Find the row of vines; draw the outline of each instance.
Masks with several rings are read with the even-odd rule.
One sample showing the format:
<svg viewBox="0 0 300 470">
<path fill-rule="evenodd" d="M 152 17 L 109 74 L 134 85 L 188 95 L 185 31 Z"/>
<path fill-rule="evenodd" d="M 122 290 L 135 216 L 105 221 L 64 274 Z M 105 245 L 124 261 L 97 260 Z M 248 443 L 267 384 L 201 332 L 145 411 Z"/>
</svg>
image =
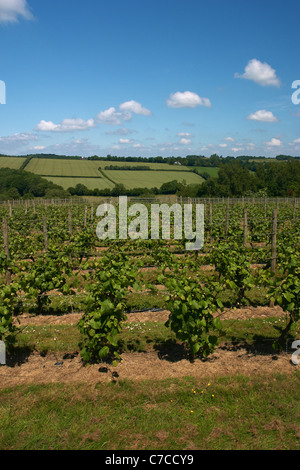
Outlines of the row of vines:
<svg viewBox="0 0 300 470">
<path fill-rule="evenodd" d="M 0 235 L 0 340 L 4 341 L 8 349 L 13 349 L 18 331 L 16 321 L 19 315 L 29 309 L 39 315 L 53 311 L 53 299 L 59 297 L 63 305 L 67 304 L 83 313 L 78 324 L 82 339 L 79 346 L 83 362 L 97 362 L 110 359 L 115 365 L 120 360 L 122 348 L 118 337 L 132 305 L 132 295 L 164 297 L 164 306 L 171 312 L 166 324 L 187 347 L 191 357 L 208 357 L 218 344 L 223 328 L 221 319 L 226 318 L 226 308 L 236 308 L 253 303 L 249 295 L 250 290 L 264 291 L 269 301 L 281 307 L 286 314 L 286 322 L 273 346 L 278 350 L 283 348 L 292 327 L 300 318 L 300 209 L 295 201 L 283 201 L 269 204 L 240 202 L 232 204 L 217 202 L 205 204 L 205 243 L 201 251 L 189 252 L 185 250 L 186 240 L 151 240 L 149 217 L 149 239 L 125 240 L 100 240 L 95 233 L 99 220 L 94 207 L 82 201 L 71 205 L 40 204 L 13 207 L 3 205 L 0 209 L 2 228 Z M 224 290 L 230 293 L 224 302 Z"/>
</svg>

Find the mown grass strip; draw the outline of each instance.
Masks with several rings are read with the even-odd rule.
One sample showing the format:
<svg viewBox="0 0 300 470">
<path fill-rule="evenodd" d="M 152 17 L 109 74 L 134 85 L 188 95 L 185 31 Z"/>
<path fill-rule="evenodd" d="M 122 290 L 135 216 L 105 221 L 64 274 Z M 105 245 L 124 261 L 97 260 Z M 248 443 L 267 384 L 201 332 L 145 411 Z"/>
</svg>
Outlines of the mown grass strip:
<svg viewBox="0 0 300 470">
<path fill-rule="evenodd" d="M 197 378 L 187 377 L 180 379 L 172 378 L 160 381 L 131 382 L 127 380 L 102 384 L 57 384 L 22 386 L 0 390 L 0 449 L 11 450 L 173 450 L 275 450 L 299 450 L 300 425 L 299 384 L 300 372 L 289 375 L 275 374 L 268 377 L 232 376 L 211 379 L 207 377 Z"/>
</svg>

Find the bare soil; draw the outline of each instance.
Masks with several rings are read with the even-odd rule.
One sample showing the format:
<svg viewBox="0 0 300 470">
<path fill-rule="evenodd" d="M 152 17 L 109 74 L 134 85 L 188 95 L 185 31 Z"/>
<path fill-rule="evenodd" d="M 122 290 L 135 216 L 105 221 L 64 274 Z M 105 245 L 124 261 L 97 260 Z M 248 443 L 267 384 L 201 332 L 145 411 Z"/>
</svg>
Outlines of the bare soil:
<svg viewBox="0 0 300 470">
<path fill-rule="evenodd" d="M 291 353 L 273 354 L 270 350 L 255 349 L 242 345 L 220 345 L 210 357 L 206 360 L 197 359 L 191 363 L 183 346 L 179 344 L 163 345 L 161 349 L 143 353 L 132 352 L 122 354 L 122 361 L 116 368 L 106 363 L 94 365 L 84 365 L 78 353 L 62 355 L 48 354 L 44 356 L 36 352 L 18 357 L 8 358 L 7 366 L 0 366 L 0 389 L 25 384 L 68 383 L 84 383 L 95 384 L 127 379 L 135 381 L 144 380 L 159 380 L 169 378 L 178 378 L 186 376 L 212 378 L 216 376 L 224 376 L 236 374 L 253 375 L 266 375 L 275 373 L 292 374 L 298 369 L 291 361 Z M 237 310 L 227 310 L 222 318 L 237 319 L 280 317 L 286 315 L 279 307 L 250 307 Z M 82 314 L 75 313 L 59 316 L 38 316 L 25 315 L 18 317 L 21 326 L 30 325 L 49 325 L 76 324 Z M 132 313 L 128 315 L 128 322 L 151 321 L 167 321 L 169 311 L 155 311 Z"/>
</svg>

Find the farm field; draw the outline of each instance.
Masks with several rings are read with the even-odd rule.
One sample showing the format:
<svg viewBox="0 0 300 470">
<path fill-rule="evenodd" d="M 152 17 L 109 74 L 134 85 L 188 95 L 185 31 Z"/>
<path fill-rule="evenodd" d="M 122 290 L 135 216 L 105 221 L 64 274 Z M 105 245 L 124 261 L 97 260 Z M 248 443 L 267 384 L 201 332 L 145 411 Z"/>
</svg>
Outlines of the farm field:
<svg viewBox="0 0 300 470">
<path fill-rule="evenodd" d="M 26 168 L 26 170 L 39 175 L 45 176 L 88 177 L 94 177 L 101 176 L 98 170 L 99 166 L 98 162 L 92 161 L 77 160 L 67 159 L 46 159 L 32 158 Z"/>
<path fill-rule="evenodd" d="M 191 172 L 190 168 L 181 166 L 151 163 L 134 163 L 134 166 L 147 166 L 153 171 L 127 171 L 122 169 L 118 170 L 106 170 L 105 167 L 111 165 L 118 167 L 132 166 L 132 162 L 124 162 L 69 160 L 44 159 L 32 158 L 26 168 L 26 170 L 42 176 L 66 189 L 79 183 L 83 184 L 89 189 L 100 189 L 111 188 L 116 184 L 123 184 L 128 190 L 137 187 L 147 187 L 145 188 L 159 187 L 164 183 L 176 180 L 179 182 L 186 181 L 187 184 L 200 184 L 203 180 L 201 177 Z M 87 178 L 93 178 L 90 182 Z M 101 167 L 102 172 L 98 171 Z M 93 179 L 99 177 L 99 179 Z"/>
<path fill-rule="evenodd" d="M 100 189 L 113 188 L 114 184 L 106 178 L 100 176 L 96 178 L 92 177 L 56 177 L 48 176 L 46 179 L 62 187 L 66 190 L 71 187 L 75 187 L 77 184 L 81 184 L 85 185 L 88 189 L 92 190 L 97 188 Z"/>
<path fill-rule="evenodd" d="M 118 184 L 124 184 L 125 188 L 132 189 L 132 188 L 141 187 L 151 188 L 155 187 L 159 188 L 163 184 L 175 180 L 182 183 L 184 181 L 188 184 L 199 184 L 203 182 L 203 178 L 191 172 L 173 171 L 143 171 L 105 170 L 104 173 L 107 177 L 113 181 Z"/>
<path fill-rule="evenodd" d="M 41 176 L 64 188 L 66 190 L 70 187 L 74 187 L 78 184 L 84 184 L 89 190 L 100 189 L 113 188 L 114 184 L 123 184 L 126 189 L 132 189 L 138 187 L 145 187 L 150 189 L 154 187 L 159 187 L 163 184 L 175 180 L 189 184 L 200 184 L 204 181 L 202 177 L 192 172 L 193 167 L 186 167 L 179 165 L 169 165 L 160 163 L 130 162 L 122 162 L 62 159 L 50 159 L 32 158 L 26 167 L 25 170 Z M 0 168 L 4 168 L 19 169 L 26 159 L 19 157 L 0 157 Z M 205 172 L 209 174 L 213 177 L 217 176 L 218 168 L 202 167 L 195 167 L 200 172 Z M 147 166 L 152 171 L 139 170 L 141 171 L 127 171 L 123 169 L 126 166 L 144 167 Z M 115 167 L 120 167 L 120 170 L 106 170 L 105 168 L 111 165 Z"/>
<path fill-rule="evenodd" d="M 101 240 L 95 235 L 99 219 L 95 215 L 96 206 L 82 200 L 14 204 L 11 214 L 6 204 L 0 206 L 1 220 L 5 220 L 0 241 L 3 248 L 1 260 L 0 311 L 3 320 L 2 339 L 8 342 L 16 335 L 7 356 L 7 366 L 0 366 L 0 449 L 149 449 L 153 450 L 184 449 L 299 449 L 299 366 L 292 362 L 292 342 L 300 337 L 299 312 L 299 281 L 300 217 L 298 200 L 251 200 L 224 202 L 214 200 L 196 201 L 205 203 L 205 243 L 200 253 L 185 250 L 185 240 Z"/>
<path fill-rule="evenodd" d="M 180 171 L 183 169 L 190 171 L 189 167 L 176 166 L 176 165 L 171 166 L 166 164 L 155 163 L 135 162 L 104 161 L 61 159 L 48 159 L 32 158 L 26 168 L 26 170 L 40 175 L 55 176 L 99 176 L 99 167 L 104 170 L 108 166 L 122 167 L 129 166 L 141 167 L 148 166 L 151 170 Z"/>
<path fill-rule="evenodd" d="M 0 168 L 6 168 L 15 169 L 19 169 L 26 159 L 24 156 L 24 158 L 20 157 L 1 157 L 0 155 Z"/>
</svg>

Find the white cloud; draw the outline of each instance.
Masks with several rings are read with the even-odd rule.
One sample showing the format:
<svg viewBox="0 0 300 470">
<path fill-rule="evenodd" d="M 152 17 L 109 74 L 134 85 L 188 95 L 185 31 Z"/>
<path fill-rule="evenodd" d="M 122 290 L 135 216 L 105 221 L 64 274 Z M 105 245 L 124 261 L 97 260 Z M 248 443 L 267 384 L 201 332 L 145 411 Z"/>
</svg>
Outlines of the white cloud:
<svg viewBox="0 0 300 470">
<path fill-rule="evenodd" d="M 202 106 L 211 107 L 211 103 L 209 99 L 207 98 L 202 98 L 197 94 L 193 92 L 189 91 L 182 92 L 178 92 L 171 94 L 167 101 L 167 105 L 172 108 L 181 108 L 185 107 L 194 108 L 198 106 Z"/>
<path fill-rule="evenodd" d="M 16 133 L 14 134 L 9 136 L 5 136 L 1 137 L 0 135 L 0 143 L 6 144 L 9 143 L 15 143 L 13 144 L 28 142 L 33 140 L 37 140 L 37 136 L 31 133 Z"/>
<path fill-rule="evenodd" d="M 223 140 L 230 142 L 234 142 L 236 140 L 231 137 L 227 137 Z"/>
<path fill-rule="evenodd" d="M 256 59 L 250 60 L 245 68 L 245 72 L 241 75 L 237 73 L 235 74 L 235 78 L 241 78 L 254 81 L 256 83 L 263 86 L 280 86 L 280 81 L 276 75 L 276 71 L 268 64 L 265 62 L 263 63 Z"/>
<path fill-rule="evenodd" d="M 179 143 L 185 145 L 186 145 L 191 143 L 191 139 L 188 139 L 184 137 L 180 139 Z"/>
<path fill-rule="evenodd" d="M 139 103 L 133 100 L 122 103 L 119 107 L 119 109 L 122 111 L 132 112 L 139 115 L 143 115 L 148 116 L 152 115 L 152 112 L 146 108 L 145 108 Z"/>
<path fill-rule="evenodd" d="M 299 139 L 296 139 L 292 142 L 295 144 L 300 144 L 300 137 Z"/>
<path fill-rule="evenodd" d="M 36 146 L 35 147 L 34 145 L 33 150 L 39 150 L 37 151 L 43 150 L 47 147 L 40 145 Z"/>
<path fill-rule="evenodd" d="M 126 121 L 130 121 L 132 117 L 130 112 L 129 114 L 129 112 L 122 113 L 116 110 L 115 107 L 111 107 L 106 110 L 102 111 L 96 116 L 96 120 L 101 123 L 115 125 L 120 125 L 122 122 L 122 120 Z"/>
<path fill-rule="evenodd" d="M 224 148 L 228 147 L 227 146 L 227 144 L 226 143 L 223 143 L 219 144 L 219 147 Z"/>
<path fill-rule="evenodd" d="M 282 144 L 281 140 L 276 138 L 272 138 L 269 142 L 266 142 L 266 145 L 270 147 L 277 147 L 282 145 Z"/>
<path fill-rule="evenodd" d="M 180 132 L 176 135 L 179 137 L 193 137 L 193 135 L 189 133 L 185 132 Z"/>
<path fill-rule="evenodd" d="M 129 144 L 133 142 L 133 140 L 129 139 L 120 138 L 119 141 L 120 144 Z"/>
<path fill-rule="evenodd" d="M 236 153 L 237 152 L 239 152 L 244 149 L 241 147 L 234 147 L 233 146 L 232 151 Z"/>
<path fill-rule="evenodd" d="M 271 111 L 266 111 L 264 108 L 263 110 L 259 110 L 254 113 L 249 115 L 247 118 L 248 120 L 252 120 L 264 122 L 278 122 L 278 118 L 276 116 L 275 117 Z"/>
<path fill-rule="evenodd" d="M 24 17 L 22 18 L 29 20 L 34 18 L 30 10 L 26 0 L 0 0 L 0 23 L 6 23 L 17 22 L 19 17 Z"/>
<path fill-rule="evenodd" d="M 58 132 L 70 132 L 74 131 L 87 130 L 91 128 L 95 127 L 95 123 L 93 119 L 90 119 L 86 121 L 82 119 L 77 118 L 73 119 L 64 119 L 60 124 L 56 124 L 50 121 L 41 120 L 39 124 L 36 127 L 35 131 Z"/>
<path fill-rule="evenodd" d="M 16 133 L 12 135 L 4 136 L 0 136 L 0 153 L 4 153 L 13 154 L 20 151 L 19 149 L 27 149 L 30 142 L 38 140 L 38 137 L 34 134 L 30 132 L 24 133 Z"/>
</svg>

